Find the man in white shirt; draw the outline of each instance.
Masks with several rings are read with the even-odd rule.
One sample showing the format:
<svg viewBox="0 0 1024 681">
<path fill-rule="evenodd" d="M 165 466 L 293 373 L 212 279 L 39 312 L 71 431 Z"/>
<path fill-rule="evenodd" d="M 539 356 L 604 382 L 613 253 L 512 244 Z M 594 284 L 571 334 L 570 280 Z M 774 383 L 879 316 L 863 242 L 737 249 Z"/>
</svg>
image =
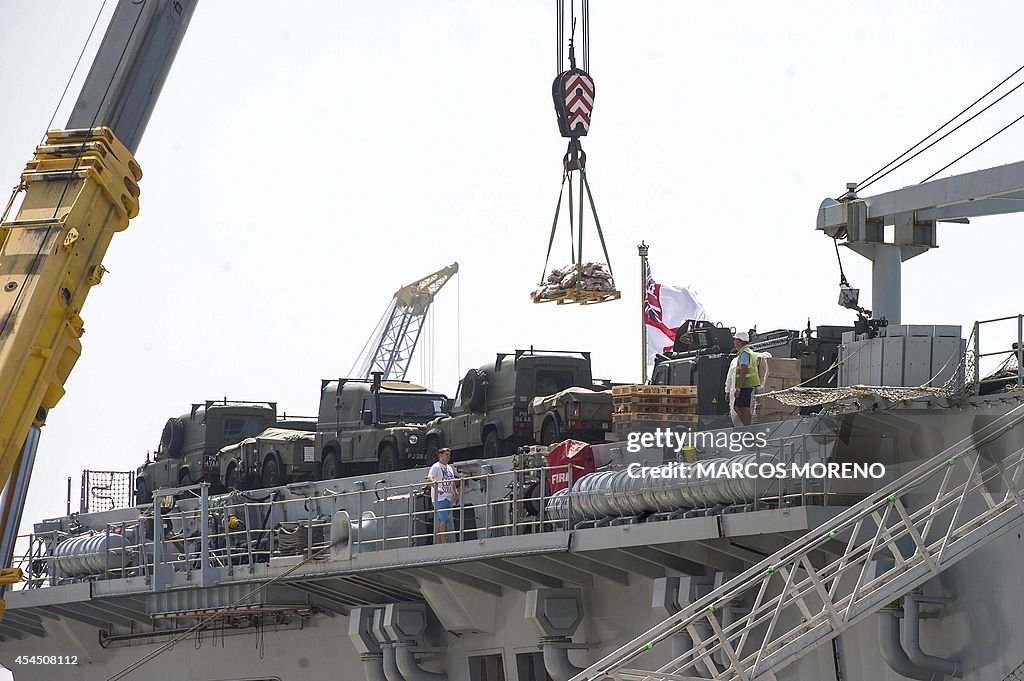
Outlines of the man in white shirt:
<svg viewBox="0 0 1024 681">
<path fill-rule="evenodd" d="M 439 543 L 446 543 L 446 534 L 451 516 L 451 507 L 459 502 L 458 491 L 455 482 L 455 471 L 449 463 L 451 456 L 451 449 L 443 448 L 438 451 L 438 461 L 433 464 L 429 470 L 427 478 L 431 485 L 432 502 L 435 509 L 436 530 Z"/>
</svg>

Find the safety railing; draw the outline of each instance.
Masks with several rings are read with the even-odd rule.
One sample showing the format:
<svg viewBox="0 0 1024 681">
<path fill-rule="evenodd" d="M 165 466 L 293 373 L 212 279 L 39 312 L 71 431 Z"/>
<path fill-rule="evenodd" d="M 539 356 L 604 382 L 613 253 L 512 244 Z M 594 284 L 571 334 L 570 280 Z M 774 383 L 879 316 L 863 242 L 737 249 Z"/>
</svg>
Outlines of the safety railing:
<svg viewBox="0 0 1024 681">
<path fill-rule="evenodd" d="M 1024 407 L 1019 405 L 839 515 L 638 636 L 573 677 L 573 681 L 595 681 L 603 679 L 639 679 L 664 681 L 694 677 L 749 681 L 774 678 L 780 670 L 939 573 L 1024 520 L 1024 447 L 1001 454 L 999 439 L 1024 422 Z M 690 637 L 686 652 L 653 670 L 637 670 L 636 663 L 643 655 L 677 636 Z M 742 614 L 726 625 L 718 618 L 725 607 L 740 608 Z"/>
<path fill-rule="evenodd" d="M 1024 314 L 987 320 L 976 321 L 973 330 L 973 372 L 974 394 L 979 395 L 984 385 L 1000 383 L 1009 385 L 1013 381 L 1013 390 L 1024 390 Z M 981 333 L 983 327 L 990 334 L 1004 343 L 1007 336 L 1011 334 L 1017 338 L 1009 350 L 1003 345 L 1001 350 L 982 352 Z M 1002 375 L 995 375 L 988 378 L 982 378 L 982 359 L 993 358 L 1003 358 L 998 366 Z"/>
<path fill-rule="evenodd" d="M 252 493 L 237 493 L 210 499 L 195 509 L 161 509 L 160 500 L 174 497 L 158 490 L 155 507 L 135 520 L 108 524 L 101 530 L 47 531 L 24 536 L 27 547 L 17 565 L 27 574 L 22 588 L 35 588 L 88 579 L 112 579 L 142 575 L 152 577 L 159 569 L 191 577 L 204 566 L 226 569 L 229 575 L 236 570 L 288 556 L 328 558 L 333 518 L 341 510 L 349 514 L 354 528 L 350 542 L 353 554 L 509 535 L 551 531 L 564 528 L 564 522 L 550 521 L 547 516 L 549 474 L 563 473 L 570 487 L 574 481 L 571 466 L 534 468 L 461 476 L 455 482 L 460 492 L 458 502 L 446 511 L 448 525 L 442 530 L 435 521 L 439 512 L 432 507 L 429 484 L 386 485 L 344 492 L 325 491 L 305 497 L 282 499 L 272 492 L 256 498 Z M 488 498 L 486 490 L 507 489 L 502 498 Z"/>
<path fill-rule="evenodd" d="M 451 509 L 436 509 L 428 482 L 390 485 L 381 480 L 373 488 L 336 491 L 328 488 L 297 497 L 294 488 L 288 497 L 280 490 L 237 492 L 210 498 L 201 484 L 181 490 L 157 490 L 154 505 L 135 518 L 107 524 L 101 529 L 41 532 L 24 538 L 28 545 L 19 563 L 27 576 L 24 589 L 88 580 L 147 576 L 157 587 L 182 574 L 186 581 L 207 584 L 212 580 L 251 572 L 260 564 L 286 558 L 305 560 L 331 558 L 332 544 L 344 540 L 347 556 L 434 544 L 559 531 L 586 526 L 580 518 L 596 521 L 599 517 L 581 515 L 575 507 L 585 498 L 577 483 L 581 473 L 575 466 L 530 466 L 497 472 L 487 470 L 459 477 L 453 483 Z M 690 505 L 654 507 L 652 513 L 706 514 L 752 510 L 780 506 L 827 503 L 828 490 L 807 481 L 760 481 L 755 478 L 749 486 L 734 489 L 732 501 L 711 502 L 699 496 Z M 788 464 L 810 462 L 828 457 L 827 435 L 779 437 L 769 441 L 773 459 Z M 175 494 L 194 494 L 198 489 L 199 504 L 175 502 Z M 337 536 L 340 511 L 347 513 L 344 538 Z M 587 490 L 590 495 L 614 494 L 612 490 Z M 643 522 L 649 518 L 645 514 L 629 522 Z"/>
<path fill-rule="evenodd" d="M 768 502 L 772 502 L 779 507 L 801 505 L 830 505 L 833 498 L 849 496 L 831 487 L 829 478 L 825 476 L 802 475 L 798 477 L 784 478 L 770 483 L 762 493 L 756 495 L 755 506 Z M 770 439 L 769 444 L 776 442 L 780 453 L 780 461 L 787 470 L 793 470 L 815 464 L 831 461 L 836 444 L 839 440 L 838 434 L 831 432 L 802 433 L 782 436 L 774 440 Z M 757 485 L 758 478 L 754 478 Z"/>
</svg>

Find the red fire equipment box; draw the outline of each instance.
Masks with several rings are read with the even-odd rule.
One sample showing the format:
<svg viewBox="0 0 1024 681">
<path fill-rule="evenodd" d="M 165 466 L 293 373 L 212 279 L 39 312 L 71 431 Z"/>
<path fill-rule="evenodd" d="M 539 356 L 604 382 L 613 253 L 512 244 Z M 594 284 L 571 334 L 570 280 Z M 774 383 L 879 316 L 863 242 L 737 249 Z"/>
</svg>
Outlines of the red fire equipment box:
<svg viewBox="0 0 1024 681">
<path fill-rule="evenodd" d="M 595 462 L 593 449 L 591 445 L 577 440 L 566 440 L 551 447 L 548 454 L 548 486 L 546 492 L 549 495 L 567 487 L 570 480 L 569 470 L 571 465 L 571 479 L 573 483 L 585 475 L 595 471 Z"/>
</svg>

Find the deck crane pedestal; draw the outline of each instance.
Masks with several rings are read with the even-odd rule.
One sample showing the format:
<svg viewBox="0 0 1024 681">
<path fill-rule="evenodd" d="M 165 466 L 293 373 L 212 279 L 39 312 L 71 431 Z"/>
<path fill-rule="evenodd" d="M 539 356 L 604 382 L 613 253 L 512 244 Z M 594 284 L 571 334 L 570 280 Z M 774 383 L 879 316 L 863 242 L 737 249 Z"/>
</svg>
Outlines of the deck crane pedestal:
<svg viewBox="0 0 1024 681">
<path fill-rule="evenodd" d="M 398 290 L 379 324 L 371 336 L 355 365 L 352 375 L 370 379 L 374 372 L 380 372 L 382 380 L 404 380 L 420 336 L 427 313 L 437 293 L 458 272 L 459 266 L 457 262 L 405 286 Z"/>
<path fill-rule="evenodd" d="M 890 324 L 901 324 L 901 266 L 903 262 L 938 246 L 936 226 L 940 222 L 967 224 L 969 218 L 1024 212 L 1024 161 L 939 179 L 868 197 L 858 197 L 855 184 L 849 184 L 847 193 L 838 200 L 824 199 L 818 210 L 816 228 L 834 239 L 845 239 L 844 245 L 872 261 L 872 314 L 877 319 L 885 318 Z M 893 224 L 893 240 L 886 243 L 884 227 Z"/>
</svg>

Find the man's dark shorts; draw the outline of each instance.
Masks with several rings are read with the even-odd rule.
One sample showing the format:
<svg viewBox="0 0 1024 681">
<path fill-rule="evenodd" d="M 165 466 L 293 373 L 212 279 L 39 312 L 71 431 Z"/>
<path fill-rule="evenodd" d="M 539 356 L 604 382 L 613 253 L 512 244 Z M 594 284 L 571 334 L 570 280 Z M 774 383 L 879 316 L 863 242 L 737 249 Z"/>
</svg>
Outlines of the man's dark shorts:
<svg viewBox="0 0 1024 681">
<path fill-rule="evenodd" d="M 745 407 L 748 408 L 751 406 L 752 395 L 755 388 L 752 387 L 748 388 L 741 388 L 739 395 L 735 398 L 734 407 L 741 408 Z"/>
</svg>

